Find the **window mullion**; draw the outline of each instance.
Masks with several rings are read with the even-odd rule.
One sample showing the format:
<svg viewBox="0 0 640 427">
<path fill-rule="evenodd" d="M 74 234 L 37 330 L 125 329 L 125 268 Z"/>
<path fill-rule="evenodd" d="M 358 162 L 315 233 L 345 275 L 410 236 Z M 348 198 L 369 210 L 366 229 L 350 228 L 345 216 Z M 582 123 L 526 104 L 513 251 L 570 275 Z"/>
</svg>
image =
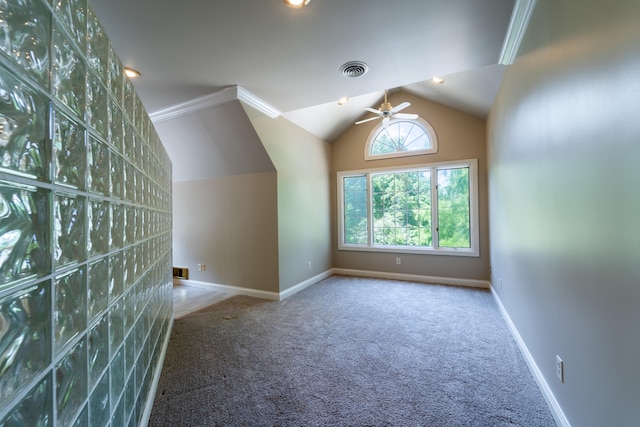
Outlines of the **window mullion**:
<svg viewBox="0 0 640 427">
<path fill-rule="evenodd" d="M 434 249 L 439 247 L 438 218 L 438 195 L 437 168 L 431 168 L 431 214 L 432 222 L 431 220 L 432 228 L 432 245 Z"/>
<path fill-rule="evenodd" d="M 367 177 L 366 182 L 367 204 L 367 217 L 368 235 L 368 239 L 367 246 L 371 247 L 374 245 L 373 234 L 374 225 L 373 210 L 372 178 L 371 174 L 367 173 L 366 176 Z"/>
</svg>

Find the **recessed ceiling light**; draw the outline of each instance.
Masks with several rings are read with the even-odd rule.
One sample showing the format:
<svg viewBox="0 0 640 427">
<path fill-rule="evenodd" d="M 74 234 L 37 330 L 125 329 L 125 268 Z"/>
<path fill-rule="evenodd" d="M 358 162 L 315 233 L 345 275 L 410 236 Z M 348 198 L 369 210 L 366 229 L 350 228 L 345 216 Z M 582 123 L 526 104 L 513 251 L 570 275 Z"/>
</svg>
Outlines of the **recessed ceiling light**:
<svg viewBox="0 0 640 427">
<path fill-rule="evenodd" d="M 338 102 L 339 105 L 343 105 L 347 103 L 349 100 L 349 98 L 347 97 L 343 97 L 339 99 Z"/>
<path fill-rule="evenodd" d="M 310 3 L 310 0 L 283 0 L 283 2 L 287 7 L 294 8 L 300 8 L 304 7 Z"/>
<path fill-rule="evenodd" d="M 124 70 L 125 75 L 130 78 L 134 78 L 141 77 L 141 73 L 133 68 L 125 67 Z"/>
<path fill-rule="evenodd" d="M 439 76 L 434 76 L 431 80 L 435 83 L 440 84 L 444 83 L 444 78 L 443 78 Z"/>
</svg>

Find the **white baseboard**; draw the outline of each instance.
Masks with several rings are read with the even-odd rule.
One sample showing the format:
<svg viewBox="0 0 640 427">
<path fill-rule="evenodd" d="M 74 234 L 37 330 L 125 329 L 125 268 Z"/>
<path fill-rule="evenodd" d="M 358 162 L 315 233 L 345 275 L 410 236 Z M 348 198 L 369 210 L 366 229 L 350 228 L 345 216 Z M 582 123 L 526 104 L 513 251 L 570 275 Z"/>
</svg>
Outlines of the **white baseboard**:
<svg viewBox="0 0 640 427">
<path fill-rule="evenodd" d="M 563 427 L 571 427 L 569 422 L 552 392 L 525 343 L 502 303 L 498 295 L 492 287 L 491 291 L 504 319 L 507 324 L 525 359 L 529 368 L 533 375 L 557 424 Z"/>
<path fill-rule="evenodd" d="M 145 404 L 140 426 L 143 427 L 147 427 L 152 410 L 158 386 L 159 380 L 161 376 L 163 366 L 172 330 L 174 318 L 172 313 L 169 325 L 165 334 L 161 352 L 154 370 L 154 374 L 149 391 Z"/>
<path fill-rule="evenodd" d="M 321 280 L 332 275 L 332 271 L 328 270 L 284 290 L 280 292 L 265 291 L 248 288 L 199 281 L 174 278 L 172 283 L 180 285 L 191 286 L 214 289 L 239 295 L 245 295 L 268 300 L 281 301 L 288 297 L 293 295 Z"/>
<path fill-rule="evenodd" d="M 376 271 L 360 270 L 336 268 L 332 269 L 332 274 L 366 277 L 410 281 L 425 283 L 439 284 L 470 287 L 489 289 L 490 285 L 489 281 L 472 279 L 456 278 L 432 276 L 418 275 L 399 273 L 393 273 Z"/>
<path fill-rule="evenodd" d="M 214 283 L 191 280 L 187 280 L 174 278 L 172 283 L 176 284 L 188 286 L 204 287 L 205 288 L 214 289 L 239 295 L 244 295 L 264 299 L 278 301 L 279 299 L 279 293 L 275 292 L 259 290 L 229 285 L 218 284 Z"/>
<path fill-rule="evenodd" d="M 331 270 L 329 270 L 308 279 L 284 290 L 280 292 L 279 296 L 281 301 L 290 296 L 295 294 L 312 285 L 332 275 L 333 274 Z"/>
</svg>

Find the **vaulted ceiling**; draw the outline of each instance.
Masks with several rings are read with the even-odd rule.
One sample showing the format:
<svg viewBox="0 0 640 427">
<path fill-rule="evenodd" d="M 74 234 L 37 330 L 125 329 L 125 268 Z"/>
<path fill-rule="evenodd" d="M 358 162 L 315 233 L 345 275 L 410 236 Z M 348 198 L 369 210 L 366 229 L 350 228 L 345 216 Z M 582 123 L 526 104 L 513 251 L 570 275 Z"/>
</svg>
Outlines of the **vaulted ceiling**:
<svg viewBox="0 0 640 427">
<path fill-rule="evenodd" d="M 499 61 L 515 0 L 313 0 L 303 9 L 286 8 L 281 0 L 214 1 L 209 0 L 90 0 L 123 64 L 141 71 L 142 77 L 134 80 L 134 85 L 147 111 L 156 116 L 176 106 L 219 93 L 230 87 L 237 86 L 279 114 L 329 143 L 364 116 L 363 107 L 378 107 L 385 89 L 402 89 L 422 97 L 482 117 L 486 116 L 500 83 L 504 70 Z M 341 65 L 354 60 L 365 62 L 370 69 L 363 77 L 347 78 L 339 72 Z M 434 76 L 443 76 L 446 82 L 437 85 L 430 80 Z M 350 97 L 350 102 L 340 107 L 336 101 L 342 97 Z M 172 142 L 161 136 L 170 155 Z"/>
</svg>

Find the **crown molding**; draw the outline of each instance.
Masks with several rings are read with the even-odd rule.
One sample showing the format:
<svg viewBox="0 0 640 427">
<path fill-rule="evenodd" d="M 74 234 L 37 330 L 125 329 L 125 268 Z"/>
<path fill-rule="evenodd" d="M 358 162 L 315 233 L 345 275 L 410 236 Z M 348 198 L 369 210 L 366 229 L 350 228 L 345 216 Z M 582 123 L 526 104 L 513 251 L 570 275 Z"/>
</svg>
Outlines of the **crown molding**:
<svg viewBox="0 0 640 427">
<path fill-rule="evenodd" d="M 537 0 L 516 0 L 509 25 L 499 58 L 498 63 L 502 65 L 509 65 L 514 62 L 525 34 L 530 19 L 533 13 Z"/>
<path fill-rule="evenodd" d="M 261 112 L 271 118 L 275 118 L 279 117 L 282 113 L 278 110 L 272 106 L 245 89 L 237 85 L 237 98 L 241 101 L 247 104 Z"/>
<path fill-rule="evenodd" d="M 149 114 L 150 119 L 155 123 L 171 119 L 195 112 L 221 105 L 234 100 L 239 100 L 255 108 L 270 117 L 275 118 L 282 114 L 281 112 L 240 86 L 230 86 L 217 92 L 164 108 Z"/>
</svg>

